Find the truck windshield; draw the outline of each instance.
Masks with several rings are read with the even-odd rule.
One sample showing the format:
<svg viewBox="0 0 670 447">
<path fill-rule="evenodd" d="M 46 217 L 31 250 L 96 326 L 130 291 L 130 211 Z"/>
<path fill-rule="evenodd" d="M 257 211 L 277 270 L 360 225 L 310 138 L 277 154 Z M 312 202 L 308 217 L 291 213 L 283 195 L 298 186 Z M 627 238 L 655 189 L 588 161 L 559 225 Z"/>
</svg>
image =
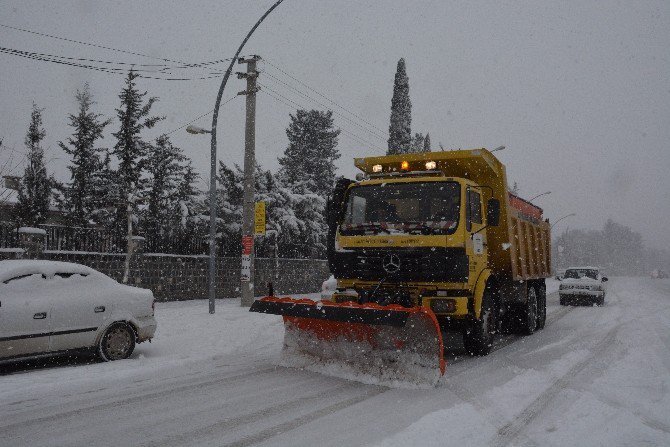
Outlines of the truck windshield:
<svg viewBox="0 0 670 447">
<path fill-rule="evenodd" d="M 355 186 L 350 189 L 346 203 L 345 217 L 340 228 L 340 233 L 344 235 L 388 233 L 435 234 L 451 234 L 457 229 L 460 212 L 460 185 L 456 182 L 418 182 L 416 183 L 386 183 L 364 186 Z"/>
</svg>

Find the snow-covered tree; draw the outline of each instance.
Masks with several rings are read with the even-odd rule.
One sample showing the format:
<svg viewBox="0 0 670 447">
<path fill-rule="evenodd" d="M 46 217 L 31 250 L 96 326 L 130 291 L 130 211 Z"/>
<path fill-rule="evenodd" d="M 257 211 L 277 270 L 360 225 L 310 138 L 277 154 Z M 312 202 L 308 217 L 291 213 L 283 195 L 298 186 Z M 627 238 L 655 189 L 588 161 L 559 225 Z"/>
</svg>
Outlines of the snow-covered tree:
<svg viewBox="0 0 670 447">
<path fill-rule="evenodd" d="M 103 167 L 103 160 L 101 155 L 105 150 L 96 147 L 97 141 L 103 138 L 104 128 L 109 124 L 110 120 L 103 120 L 100 114 L 94 113 L 91 109 L 94 103 L 87 83 L 82 90 L 77 90 L 75 95 L 78 105 L 78 113 L 69 115 L 70 125 L 73 129 L 72 136 L 65 142 L 59 142 L 59 146 L 73 158 L 69 167 L 71 178 L 70 184 L 64 189 L 64 201 L 62 205 L 69 223 L 76 226 L 86 226 L 90 224 L 94 213 L 97 208 L 95 193 L 96 189 L 93 184 L 95 178 Z"/>
<path fill-rule="evenodd" d="M 409 81 L 406 72 L 405 60 L 402 57 L 398 62 L 395 76 L 392 100 L 387 155 L 407 153 L 411 150 L 412 141 L 411 130 L 411 103 L 409 95 Z"/>
<path fill-rule="evenodd" d="M 241 240 L 242 217 L 243 197 L 243 180 L 244 176 L 243 171 L 238 165 L 234 165 L 233 168 L 229 168 L 224 162 L 220 161 L 218 172 L 217 205 L 217 231 L 225 255 L 236 255 L 240 254 Z"/>
<path fill-rule="evenodd" d="M 430 136 L 428 132 L 424 140 L 424 143 L 423 152 L 430 152 L 432 151 L 431 146 Z"/>
<path fill-rule="evenodd" d="M 146 201 L 146 208 L 141 214 L 142 225 L 147 238 L 147 248 L 153 251 L 168 252 L 183 248 L 185 231 L 189 225 L 189 219 L 193 211 L 194 203 L 197 192 L 194 185 L 197 179 L 197 175 L 193 169 L 190 160 L 182 153 L 181 149 L 173 145 L 167 136 L 163 135 L 156 139 L 155 144 L 146 157 L 146 168 L 150 175 L 147 181 L 146 189 L 143 195 Z"/>
<path fill-rule="evenodd" d="M 337 146 L 340 130 L 333 127 L 332 111 L 304 110 L 296 110 L 296 115 L 290 115 L 290 123 L 286 131 L 289 142 L 283 156 L 278 159 L 280 166 L 279 177 L 286 186 L 300 186 L 325 198 L 330 194 L 334 184 L 336 167 L 334 163 L 340 156 Z"/>
<path fill-rule="evenodd" d="M 416 133 L 412 140 L 411 148 L 410 152 L 415 153 L 420 153 L 424 151 L 425 138 L 422 133 Z"/>
<path fill-rule="evenodd" d="M 33 103 L 29 128 L 25 140 L 25 144 L 28 151 L 27 158 L 27 163 L 18 193 L 17 214 L 20 221 L 23 225 L 34 226 L 45 222 L 48 216 L 51 194 L 52 180 L 47 174 L 44 157 L 44 150 L 41 143 L 47 134 L 42 126 L 42 120 L 41 113 L 43 109 L 39 109 L 35 103 Z"/>
<path fill-rule="evenodd" d="M 125 86 L 119 95 L 121 106 L 116 111 L 120 126 L 119 130 L 113 134 L 117 141 L 111 153 L 118 158 L 119 163 L 117 173 L 119 188 L 119 202 L 126 201 L 129 194 L 136 194 L 143 189 L 142 185 L 143 181 L 142 175 L 147 154 L 151 147 L 151 143 L 146 141 L 142 137 L 142 132 L 146 129 L 152 128 L 163 117 L 151 116 L 151 109 L 158 98 L 150 96 L 145 102 L 146 91 L 142 93 L 138 90 L 135 81 L 138 75 L 131 70 L 126 77 Z M 118 227 L 122 227 L 125 219 L 125 207 L 120 207 L 117 218 Z"/>
</svg>

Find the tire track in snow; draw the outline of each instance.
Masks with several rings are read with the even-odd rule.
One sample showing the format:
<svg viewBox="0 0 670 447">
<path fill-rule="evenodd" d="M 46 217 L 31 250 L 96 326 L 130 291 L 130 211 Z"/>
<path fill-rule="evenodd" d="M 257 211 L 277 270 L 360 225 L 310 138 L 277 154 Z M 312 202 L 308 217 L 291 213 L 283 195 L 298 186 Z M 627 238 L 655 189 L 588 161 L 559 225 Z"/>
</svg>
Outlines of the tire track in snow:
<svg viewBox="0 0 670 447">
<path fill-rule="evenodd" d="M 571 368 L 543 392 L 516 417 L 498 430 L 498 436 L 494 445 L 497 447 L 503 447 L 509 445 L 550 403 L 561 391 L 569 387 L 570 383 L 576 375 L 583 371 L 592 362 L 606 353 L 616 340 L 616 334 L 619 328 L 614 326 L 597 344 L 590 348 L 591 354 Z"/>
<path fill-rule="evenodd" d="M 356 396 L 304 415 L 287 422 L 276 425 L 252 435 L 231 443 L 223 444 L 223 447 L 244 447 L 253 445 L 267 440 L 282 434 L 318 419 L 342 410 L 357 404 L 388 391 L 389 388 L 380 387 L 366 390 L 363 394 Z"/>
<path fill-rule="evenodd" d="M 60 412 L 37 418 L 14 422 L 0 426 L 1 430 L 12 430 L 27 424 L 41 424 L 50 421 L 66 418 L 71 416 L 82 415 L 94 411 L 142 402 L 146 399 L 161 397 L 173 394 L 177 392 L 184 391 L 218 383 L 223 383 L 228 384 L 237 380 L 246 379 L 252 376 L 260 375 L 274 371 L 276 367 L 272 367 L 252 372 L 243 372 L 230 376 L 224 376 L 197 382 L 193 382 L 183 385 L 165 388 L 163 383 L 161 391 L 154 391 L 146 393 L 135 394 L 126 398 L 109 400 L 103 403 L 81 407 L 66 411 Z M 62 407 L 59 406 L 54 409 L 57 411 Z"/>
</svg>

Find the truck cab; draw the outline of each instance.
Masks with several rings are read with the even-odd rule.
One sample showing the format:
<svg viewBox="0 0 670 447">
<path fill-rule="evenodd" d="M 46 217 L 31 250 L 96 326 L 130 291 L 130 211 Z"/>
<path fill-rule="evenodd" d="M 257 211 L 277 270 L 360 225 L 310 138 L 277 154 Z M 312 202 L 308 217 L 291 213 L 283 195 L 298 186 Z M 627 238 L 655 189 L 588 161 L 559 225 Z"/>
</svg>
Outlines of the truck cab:
<svg viewBox="0 0 670 447">
<path fill-rule="evenodd" d="M 422 306 L 432 309 L 442 326 L 466 330 L 481 319 L 485 288 L 496 285 L 490 310 L 497 330 L 500 323 L 496 317 L 509 309 L 503 302 L 524 301 L 529 289 L 520 290 L 514 279 L 538 281 L 548 275 L 548 250 L 542 247 L 542 256 L 532 255 L 535 248 L 527 245 L 545 244 L 544 231 L 548 234 L 548 225 L 531 215 L 538 212 L 535 206 L 508 194 L 504 166 L 485 148 L 462 151 L 410 154 L 355 159 L 355 165 L 363 171 L 357 181 L 343 180 L 339 182 L 329 204 L 329 266 L 337 281 L 337 288 L 332 298 L 337 303 L 354 302 L 360 304 L 396 305 L 406 307 Z M 543 282 L 530 283 L 540 294 Z M 535 232 L 539 225 L 543 231 Z"/>
</svg>

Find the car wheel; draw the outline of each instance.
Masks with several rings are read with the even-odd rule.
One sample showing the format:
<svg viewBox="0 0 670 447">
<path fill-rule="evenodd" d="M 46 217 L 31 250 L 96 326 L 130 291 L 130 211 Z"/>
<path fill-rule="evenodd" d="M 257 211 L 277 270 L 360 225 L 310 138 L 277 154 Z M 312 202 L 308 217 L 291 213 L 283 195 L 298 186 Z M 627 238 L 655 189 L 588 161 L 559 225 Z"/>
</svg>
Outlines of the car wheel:
<svg viewBox="0 0 670 447">
<path fill-rule="evenodd" d="M 128 358 L 132 353 L 136 344 L 134 331 L 127 323 L 114 323 L 104 332 L 100 340 L 98 350 L 100 357 L 105 361 L 110 361 Z"/>
<path fill-rule="evenodd" d="M 522 333 L 529 335 L 533 334 L 537 326 L 538 303 L 538 299 L 535 287 L 529 286 L 527 288 L 527 303 L 523 308 L 521 322 L 520 320 Z"/>
</svg>

